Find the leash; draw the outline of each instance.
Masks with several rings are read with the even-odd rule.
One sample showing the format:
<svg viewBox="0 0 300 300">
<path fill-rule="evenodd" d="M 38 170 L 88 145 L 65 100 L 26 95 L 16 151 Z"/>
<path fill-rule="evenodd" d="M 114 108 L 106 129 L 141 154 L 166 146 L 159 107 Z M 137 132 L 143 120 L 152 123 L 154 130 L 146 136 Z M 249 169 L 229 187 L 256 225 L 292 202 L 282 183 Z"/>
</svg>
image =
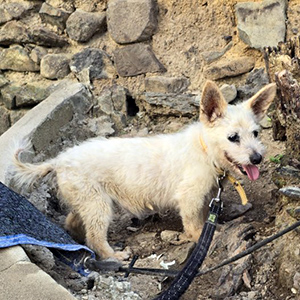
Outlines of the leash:
<svg viewBox="0 0 300 300">
<path fill-rule="evenodd" d="M 129 274 L 131 273 L 147 275 L 161 275 L 171 277 L 176 277 L 180 271 L 176 270 L 167 270 L 155 268 L 139 268 L 133 267 L 132 261 L 131 263 L 132 267 L 124 267 L 119 263 L 114 262 L 110 261 L 98 261 L 91 258 L 87 258 L 84 264 L 87 269 L 97 271 L 107 271 L 105 272 L 111 271 Z M 275 234 L 255 244 L 247 249 L 236 255 L 228 259 L 213 267 L 203 271 L 198 272 L 196 276 L 201 276 L 218 269 L 224 266 L 234 262 L 250 254 L 266 245 L 300 226 L 300 220 Z M 134 256 L 133 261 L 137 261 L 137 256 Z"/>
<path fill-rule="evenodd" d="M 136 268 L 132 267 L 137 259 L 136 255 L 133 259 L 128 268 L 124 268 L 118 263 L 107 262 L 107 265 L 103 262 L 88 258 L 84 263 L 87 269 L 98 271 L 102 269 L 106 271 L 125 272 L 125 278 L 131 273 L 136 273 L 152 275 L 156 275 L 161 274 L 171 276 L 176 276 L 168 289 L 154 299 L 157 300 L 175 300 L 180 298 L 187 289 L 197 275 L 198 271 L 206 256 L 214 235 L 219 215 L 223 207 L 223 204 L 221 200 L 221 194 L 223 190 L 222 183 L 226 176 L 226 173 L 217 177 L 218 188 L 218 192 L 216 197 L 212 199 L 209 205 L 210 208 L 208 217 L 205 223 L 200 237 L 196 246 L 191 254 L 182 270 L 178 272 L 178 271 L 155 269 Z"/>
<path fill-rule="evenodd" d="M 219 186 L 217 197 L 212 199 L 209 205 L 210 209 L 209 214 L 207 220 L 204 225 L 201 235 L 195 248 L 189 257 L 185 265 L 173 281 L 168 289 L 154 299 L 156 300 L 174 300 L 179 299 L 188 288 L 197 274 L 199 269 L 203 262 L 206 256 L 212 240 L 216 228 L 218 217 L 222 209 L 221 193 L 223 189 L 221 182 L 225 178 L 225 174 L 217 178 L 218 186 Z"/>
<path fill-rule="evenodd" d="M 117 263 L 113 261 L 98 261 L 92 258 L 86 258 L 84 265 L 86 269 L 101 272 L 118 272 L 125 273 L 125 277 L 128 277 L 130 273 L 149 275 L 161 275 L 175 278 L 168 289 L 154 299 L 155 300 L 176 300 L 180 298 L 192 282 L 195 277 L 203 275 L 218 269 L 226 265 L 234 262 L 248 255 L 300 226 L 300 220 L 294 223 L 288 227 L 248 248 L 244 251 L 228 259 L 213 267 L 203 271 L 198 271 L 206 256 L 215 231 L 218 217 L 222 209 L 221 193 L 223 189 L 221 183 L 228 175 L 224 173 L 218 177 L 218 182 L 219 188 L 217 197 L 212 199 L 209 205 L 210 209 L 208 218 L 204 225 L 203 230 L 196 246 L 182 270 L 167 270 L 155 268 L 137 268 L 133 266 L 139 256 L 134 256 L 128 267 L 123 267 L 121 263 Z"/>
</svg>

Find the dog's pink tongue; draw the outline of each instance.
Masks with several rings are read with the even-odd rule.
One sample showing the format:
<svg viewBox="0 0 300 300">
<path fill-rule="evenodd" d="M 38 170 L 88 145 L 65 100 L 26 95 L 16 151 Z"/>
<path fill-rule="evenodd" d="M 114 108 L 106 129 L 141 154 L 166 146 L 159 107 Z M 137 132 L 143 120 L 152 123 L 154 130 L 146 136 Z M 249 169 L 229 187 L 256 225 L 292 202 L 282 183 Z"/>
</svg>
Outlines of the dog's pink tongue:
<svg viewBox="0 0 300 300">
<path fill-rule="evenodd" d="M 244 165 L 242 166 L 244 170 L 247 174 L 249 179 L 253 181 L 257 180 L 259 178 L 260 172 L 259 174 L 259 169 L 254 165 Z"/>
</svg>

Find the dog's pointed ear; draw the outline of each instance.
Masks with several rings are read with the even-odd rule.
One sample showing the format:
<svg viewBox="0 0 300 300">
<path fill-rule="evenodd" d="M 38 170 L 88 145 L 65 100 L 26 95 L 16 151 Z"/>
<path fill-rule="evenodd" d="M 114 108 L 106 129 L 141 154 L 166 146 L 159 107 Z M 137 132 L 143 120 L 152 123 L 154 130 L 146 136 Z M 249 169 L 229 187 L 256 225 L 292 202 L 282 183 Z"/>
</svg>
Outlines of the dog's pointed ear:
<svg viewBox="0 0 300 300">
<path fill-rule="evenodd" d="M 215 83 L 211 81 L 207 81 L 204 87 L 200 103 L 200 121 L 204 123 L 208 123 L 212 124 L 216 119 L 223 117 L 226 111 L 227 107 L 227 103 L 218 87 Z"/>
<path fill-rule="evenodd" d="M 265 116 L 267 110 L 274 99 L 276 95 L 276 83 L 272 83 L 267 85 L 258 92 L 248 100 L 245 103 L 246 107 L 247 107 L 252 110 L 252 111 L 259 121 L 260 120 Z"/>
</svg>

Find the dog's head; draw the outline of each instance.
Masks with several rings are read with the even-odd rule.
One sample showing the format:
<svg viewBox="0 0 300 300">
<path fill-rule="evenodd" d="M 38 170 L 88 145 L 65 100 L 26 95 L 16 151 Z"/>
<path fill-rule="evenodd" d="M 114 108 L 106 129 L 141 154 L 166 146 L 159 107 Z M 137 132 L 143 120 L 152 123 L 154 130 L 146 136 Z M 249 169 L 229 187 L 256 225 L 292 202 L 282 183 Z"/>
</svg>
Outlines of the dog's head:
<svg viewBox="0 0 300 300">
<path fill-rule="evenodd" d="M 237 105 L 228 105 L 219 89 L 215 83 L 208 81 L 205 85 L 202 96 L 200 106 L 200 120 L 204 129 L 204 138 L 209 147 L 208 150 L 216 166 L 222 169 L 235 172 L 235 173 L 247 175 L 250 180 L 256 180 L 259 176 L 259 170 L 257 166 L 262 160 L 266 150 L 259 139 L 259 132 L 260 128 L 259 123 L 264 116 L 268 108 L 276 95 L 276 84 L 270 84 L 266 86 L 248 100 Z"/>
</svg>

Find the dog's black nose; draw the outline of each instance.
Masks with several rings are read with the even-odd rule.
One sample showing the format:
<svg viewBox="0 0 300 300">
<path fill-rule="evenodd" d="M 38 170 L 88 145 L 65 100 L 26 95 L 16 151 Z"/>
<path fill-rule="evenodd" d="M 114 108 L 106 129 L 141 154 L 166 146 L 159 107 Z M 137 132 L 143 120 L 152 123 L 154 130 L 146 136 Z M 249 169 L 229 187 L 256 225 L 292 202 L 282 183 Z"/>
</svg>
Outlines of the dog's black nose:
<svg viewBox="0 0 300 300">
<path fill-rule="evenodd" d="M 258 154 L 260 153 L 254 152 L 250 157 L 250 162 L 255 165 L 260 163 L 262 160 L 262 155 Z"/>
</svg>

